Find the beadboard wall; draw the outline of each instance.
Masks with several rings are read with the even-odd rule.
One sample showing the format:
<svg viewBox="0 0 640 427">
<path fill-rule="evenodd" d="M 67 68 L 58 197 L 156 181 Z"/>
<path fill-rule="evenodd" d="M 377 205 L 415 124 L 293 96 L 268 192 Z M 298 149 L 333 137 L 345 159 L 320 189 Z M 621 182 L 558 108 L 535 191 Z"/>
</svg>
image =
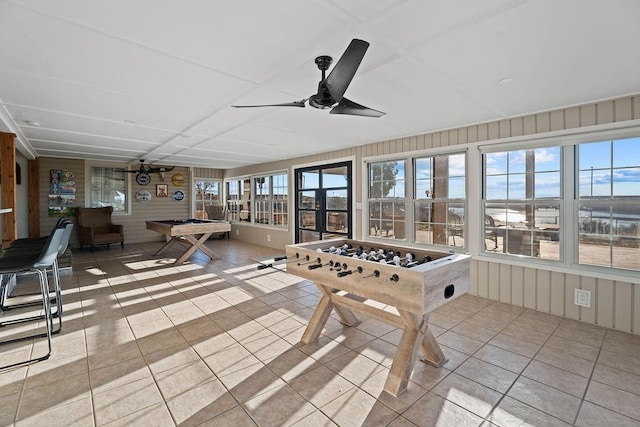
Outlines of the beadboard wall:
<svg viewBox="0 0 640 427">
<path fill-rule="evenodd" d="M 177 167 L 170 172 L 165 173 L 165 178 L 162 182 L 160 175 L 156 173 L 151 174 L 151 183 L 145 186 L 141 186 L 131 179 L 131 214 L 116 214 L 111 218 L 114 223 L 124 225 L 125 243 L 134 243 L 164 240 L 164 236 L 156 232 L 147 230 L 145 220 L 156 220 L 182 218 L 190 217 L 191 196 L 189 167 Z M 85 160 L 41 157 L 40 162 L 40 174 L 39 178 L 40 192 L 40 213 L 41 235 L 48 234 L 59 218 L 48 216 L 48 193 L 50 186 L 50 170 L 55 169 L 74 172 L 76 180 L 76 206 L 86 206 L 86 187 Z M 135 193 L 140 190 L 146 190 L 152 193 L 152 199 L 146 203 L 135 202 Z M 172 184 L 171 175 L 179 173 L 187 178 L 185 183 L 179 188 Z M 167 184 L 169 197 L 155 197 L 156 191 L 156 184 Z M 184 191 L 186 198 L 181 202 L 175 202 L 171 196 L 178 189 Z M 71 248 L 79 248 L 79 243 L 75 231 L 70 241 Z M 220 174 L 219 170 L 210 172 Z"/>
<path fill-rule="evenodd" d="M 582 128 L 597 130 L 599 125 L 603 126 L 640 119 L 640 95 L 618 99 L 487 123 L 478 124 L 426 134 L 379 142 L 358 147 L 327 152 L 321 154 L 222 171 L 194 167 L 190 175 L 188 168 L 177 168 L 171 173 L 182 173 L 189 181 L 183 186 L 188 199 L 181 203 L 176 203 L 170 198 L 162 199 L 154 198 L 147 204 L 132 203 L 132 215 L 115 216 L 114 221 L 125 225 L 126 243 L 160 240 L 162 236 L 146 230 L 144 220 L 149 219 L 183 218 L 190 215 L 191 178 L 228 178 L 288 170 L 292 189 L 294 168 L 343 160 L 354 160 L 354 197 L 356 202 L 363 203 L 363 159 L 409 152 L 429 153 L 449 146 L 470 147 L 483 143 L 497 144 L 511 141 L 514 137 L 543 136 L 547 133 Z M 475 251 L 473 255 L 471 290 L 472 294 L 503 302 L 640 335 L 640 275 L 619 278 L 597 273 L 552 270 L 543 266 L 524 266 L 506 259 L 487 260 Z M 76 171 L 78 205 L 84 205 L 84 161 L 64 159 L 42 158 L 40 171 L 41 201 L 41 231 L 46 234 L 57 219 L 47 217 L 47 198 L 50 168 Z M 246 241 L 283 251 L 285 245 L 293 242 L 293 225 L 285 229 L 243 223 L 232 225 L 232 238 Z M 591 291 L 591 308 L 584 308 L 573 305 L 573 291 L 577 288 Z M 363 214 L 356 209 L 354 229 L 356 238 L 363 240 Z M 144 188 L 155 194 L 155 184 L 160 183 L 159 177 L 153 174 L 152 183 Z M 141 188 L 133 182 L 132 195 Z M 170 195 L 175 189 L 168 178 Z M 77 246 L 77 237 L 73 238 L 72 247 Z M 470 223 L 470 233 L 475 231 Z"/>
<path fill-rule="evenodd" d="M 621 277 L 619 281 L 609 275 L 586 272 L 573 272 L 553 271 L 543 266 L 525 267 L 507 259 L 487 260 L 475 252 L 473 256 L 471 288 L 469 293 L 503 302 L 627 332 L 640 334 L 640 274 L 630 277 Z M 519 117 L 391 140 L 284 161 L 227 170 L 224 176 L 233 177 L 288 169 L 291 175 L 294 168 L 311 164 L 329 163 L 341 159 L 354 159 L 354 195 L 357 202 L 363 202 L 363 159 L 409 152 L 422 152 L 426 154 L 449 146 L 471 147 L 479 144 L 509 142 L 514 138 L 530 136 L 540 137 L 547 133 L 583 128 L 597 130 L 608 125 L 640 119 L 640 95 Z M 259 226 L 244 225 L 232 237 L 280 249 L 293 241 L 293 230 L 280 231 Z M 579 307 L 573 304 L 575 288 L 591 291 L 591 308 Z M 363 240 L 363 216 L 361 211 L 356 211 L 354 229 L 357 239 Z M 291 177 L 290 184 L 293 189 L 293 181 Z"/>
</svg>

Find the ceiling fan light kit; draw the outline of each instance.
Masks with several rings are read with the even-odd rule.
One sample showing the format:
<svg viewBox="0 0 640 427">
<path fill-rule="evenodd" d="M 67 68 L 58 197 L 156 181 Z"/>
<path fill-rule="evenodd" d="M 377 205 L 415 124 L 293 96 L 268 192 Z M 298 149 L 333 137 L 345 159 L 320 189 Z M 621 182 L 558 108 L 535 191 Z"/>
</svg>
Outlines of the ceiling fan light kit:
<svg viewBox="0 0 640 427">
<path fill-rule="evenodd" d="M 368 42 L 358 39 L 353 39 L 328 76 L 324 76 L 332 62 L 332 57 L 325 55 L 316 57 L 315 62 L 322 74 L 321 80 L 318 85 L 317 93 L 305 99 L 286 103 L 255 105 L 235 105 L 231 107 L 240 108 L 271 107 L 304 107 L 307 100 L 311 107 L 322 109 L 331 109 L 329 114 L 340 114 L 370 117 L 381 117 L 386 113 L 359 104 L 344 97 L 344 93 L 351 82 L 369 46 Z"/>
</svg>

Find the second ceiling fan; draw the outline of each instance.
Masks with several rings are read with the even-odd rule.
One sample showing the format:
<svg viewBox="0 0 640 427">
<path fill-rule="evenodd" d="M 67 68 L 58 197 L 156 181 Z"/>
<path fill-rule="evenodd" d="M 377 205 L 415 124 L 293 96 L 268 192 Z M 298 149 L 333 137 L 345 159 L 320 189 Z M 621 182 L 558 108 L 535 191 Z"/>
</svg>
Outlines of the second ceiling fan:
<svg viewBox="0 0 640 427">
<path fill-rule="evenodd" d="M 380 117 L 386 113 L 357 104 L 343 96 L 355 74 L 369 46 L 368 42 L 354 38 L 327 77 L 325 73 L 332 62 L 332 57 L 324 55 L 316 57 L 315 62 L 322 73 L 322 79 L 319 83 L 317 93 L 305 99 L 286 103 L 255 105 L 232 105 L 237 108 L 272 107 L 304 107 L 307 100 L 309 105 L 315 108 L 324 109 L 332 108 L 329 114 L 341 114 L 372 117 Z"/>
</svg>

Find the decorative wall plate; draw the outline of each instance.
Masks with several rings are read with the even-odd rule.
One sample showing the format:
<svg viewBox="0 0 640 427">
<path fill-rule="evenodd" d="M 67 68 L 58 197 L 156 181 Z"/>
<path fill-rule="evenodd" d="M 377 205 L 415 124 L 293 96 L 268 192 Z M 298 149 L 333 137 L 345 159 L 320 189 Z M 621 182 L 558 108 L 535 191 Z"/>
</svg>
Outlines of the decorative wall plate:
<svg viewBox="0 0 640 427">
<path fill-rule="evenodd" d="M 182 186 L 185 180 L 185 177 L 181 174 L 177 173 L 173 175 L 171 179 L 173 185 L 178 187 Z"/>
<path fill-rule="evenodd" d="M 140 203 L 146 203 L 150 201 L 152 197 L 152 195 L 149 191 L 145 190 L 139 190 L 138 192 L 137 190 L 135 197 L 136 197 L 136 201 Z"/>
<path fill-rule="evenodd" d="M 176 190 L 175 192 L 174 190 L 172 197 L 175 202 L 180 202 L 184 201 L 185 197 L 185 193 L 184 192 L 180 190 Z"/>
</svg>

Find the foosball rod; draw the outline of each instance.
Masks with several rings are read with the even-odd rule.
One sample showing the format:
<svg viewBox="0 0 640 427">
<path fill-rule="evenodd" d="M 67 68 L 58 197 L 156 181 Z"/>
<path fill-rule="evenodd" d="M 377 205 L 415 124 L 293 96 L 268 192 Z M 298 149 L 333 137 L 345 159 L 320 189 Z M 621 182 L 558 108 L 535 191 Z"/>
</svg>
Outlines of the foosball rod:
<svg viewBox="0 0 640 427">
<path fill-rule="evenodd" d="M 291 257 L 285 255 L 276 257 L 273 258 L 273 262 L 269 263 L 265 263 L 263 262 L 259 263 L 257 269 L 260 270 L 268 268 L 273 267 L 275 262 L 276 262 L 284 260 L 288 260 L 285 263 L 293 262 L 297 261 L 299 257 L 299 253 L 295 253 L 297 254 L 291 256 Z M 293 259 L 287 259 L 290 258 L 293 257 Z M 308 255 L 307 258 L 308 260 Z"/>
</svg>

